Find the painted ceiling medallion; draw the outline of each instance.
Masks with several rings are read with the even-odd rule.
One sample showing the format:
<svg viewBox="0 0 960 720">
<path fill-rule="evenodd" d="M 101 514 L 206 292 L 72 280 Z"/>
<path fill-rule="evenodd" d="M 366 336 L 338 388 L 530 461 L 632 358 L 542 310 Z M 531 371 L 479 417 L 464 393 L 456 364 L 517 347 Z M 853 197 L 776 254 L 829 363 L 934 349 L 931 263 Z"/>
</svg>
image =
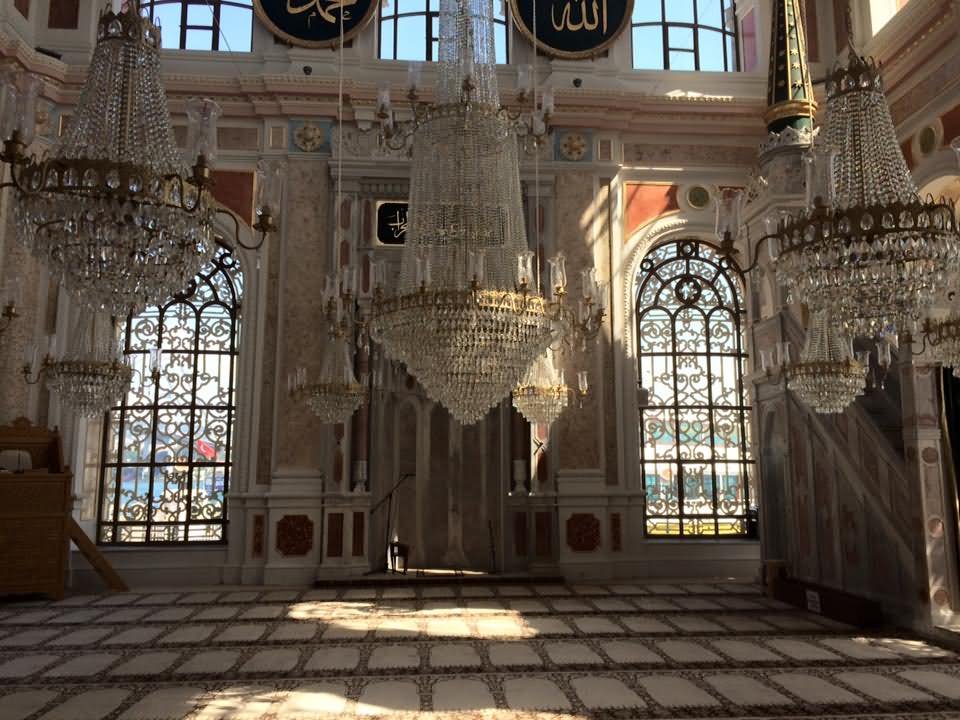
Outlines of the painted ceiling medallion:
<svg viewBox="0 0 960 720">
<path fill-rule="evenodd" d="M 261 22 L 276 36 L 294 45 L 311 48 L 333 47 L 339 44 L 341 13 L 343 13 L 343 40 L 348 41 L 366 27 L 375 14 L 378 4 L 377 0 L 254 0 L 254 9 Z"/>
</svg>

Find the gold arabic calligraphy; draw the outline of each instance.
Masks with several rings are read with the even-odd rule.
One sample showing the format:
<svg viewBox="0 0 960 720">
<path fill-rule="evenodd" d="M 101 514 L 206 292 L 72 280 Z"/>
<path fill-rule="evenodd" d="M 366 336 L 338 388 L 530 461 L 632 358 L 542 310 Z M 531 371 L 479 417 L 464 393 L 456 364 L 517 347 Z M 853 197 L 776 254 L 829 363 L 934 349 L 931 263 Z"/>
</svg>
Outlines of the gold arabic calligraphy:
<svg viewBox="0 0 960 720">
<path fill-rule="evenodd" d="M 593 31 L 600 27 L 603 35 L 607 33 L 608 23 L 607 0 L 601 0 L 598 6 L 598 0 L 592 0 L 589 6 L 586 0 L 580 0 L 580 20 L 574 23 L 572 7 L 577 3 L 567 0 L 563 4 L 559 22 L 555 14 L 556 4 L 551 5 L 551 19 L 554 30 L 558 32 L 562 31 L 577 32 L 581 30 Z M 587 8 L 592 9 L 592 18 L 591 18 Z"/>
<path fill-rule="evenodd" d="M 332 14 L 331 11 L 342 10 L 344 22 L 351 19 L 348 8 L 356 4 L 358 0 L 307 0 L 300 5 L 297 4 L 297 0 L 287 0 L 286 8 L 288 13 L 292 15 L 298 15 L 313 10 L 314 14 L 309 17 L 311 18 L 317 14 L 325 21 L 334 24 L 338 23 L 339 19 Z M 324 8 L 321 3 L 326 1 L 330 3 Z"/>
<path fill-rule="evenodd" d="M 397 210 L 394 221 L 387 224 L 393 232 L 393 236 L 396 240 L 405 235 L 407 228 L 407 215 L 406 210 Z"/>
</svg>

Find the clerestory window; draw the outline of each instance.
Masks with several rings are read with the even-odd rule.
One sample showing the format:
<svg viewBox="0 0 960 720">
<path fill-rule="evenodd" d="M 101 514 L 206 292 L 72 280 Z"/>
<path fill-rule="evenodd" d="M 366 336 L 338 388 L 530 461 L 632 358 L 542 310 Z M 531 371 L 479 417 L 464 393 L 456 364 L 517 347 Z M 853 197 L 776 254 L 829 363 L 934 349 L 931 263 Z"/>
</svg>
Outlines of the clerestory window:
<svg viewBox="0 0 960 720">
<path fill-rule="evenodd" d="M 242 52 L 252 51 L 253 17 L 252 0 L 142 0 L 142 11 L 161 27 L 161 41 L 163 49 Z"/>
<path fill-rule="evenodd" d="M 633 68 L 638 69 L 706 71 L 738 71 L 737 25 L 734 0 L 638 0 L 634 5 L 632 20 Z"/>
</svg>

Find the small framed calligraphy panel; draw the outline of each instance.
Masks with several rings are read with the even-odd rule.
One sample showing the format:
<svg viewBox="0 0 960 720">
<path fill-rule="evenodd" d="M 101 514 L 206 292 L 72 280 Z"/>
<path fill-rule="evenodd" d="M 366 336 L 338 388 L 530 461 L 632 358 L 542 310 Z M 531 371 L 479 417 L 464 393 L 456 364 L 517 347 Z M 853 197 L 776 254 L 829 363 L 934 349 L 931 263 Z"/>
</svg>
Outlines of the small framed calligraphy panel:
<svg viewBox="0 0 960 720">
<path fill-rule="evenodd" d="M 377 201 L 376 206 L 376 239 L 378 244 L 382 245 L 399 246 L 405 244 L 407 227 L 407 219 L 408 203 L 404 201 Z"/>
<path fill-rule="evenodd" d="M 536 0 L 536 35 L 538 48 L 543 52 L 554 57 L 569 59 L 582 59 L 594 57 L 612 44 L 630 24 L 634 0 Z M 532 42 L 534 37 L 533 0 L 509 0 L 516 28 Z"/>
<path fill-rule="evenodd" d="M 254 8 L 259 19 L 276 36 L 294 45 L 311 48 L 333 47 L 339 44 L 341 12 L 343 16 L 344 41 L 349 40 L 365 28 L 376 13 L 379 0 L 254 0 Z"/>
</svg>

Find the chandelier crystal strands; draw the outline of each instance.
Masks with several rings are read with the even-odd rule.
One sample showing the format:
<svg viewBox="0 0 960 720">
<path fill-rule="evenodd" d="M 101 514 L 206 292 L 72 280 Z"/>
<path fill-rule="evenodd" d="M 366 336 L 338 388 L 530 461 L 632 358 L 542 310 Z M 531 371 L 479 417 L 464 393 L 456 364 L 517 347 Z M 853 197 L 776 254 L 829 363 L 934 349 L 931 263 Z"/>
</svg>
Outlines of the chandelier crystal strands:
<svg viewBox="0 0 960 720">
<path fill-rule="evenodd" d="M 196 162 L 187 169 L 175 141 L 160 73 L 160 29 L 140 13 L 140 0 L 129 0 L 121 11 L 104 10 L 97 23 L 97 41 L 82 93 L 68 127 L 47 156 L 35 157 L 26 152 L 34 131 L 37 82 L 8 74 L 5 93 L 18 101 L 5 104 L 4 141 L 0 159 L 11 166 L 12 184 L 17 190 L 16 216 L 18 236 L 83 302 L 121 317 L 163 300 L 186 285 L 212 253 L 214 215 L 230 212 L 217 208 L 211 196 L 211 165 L 215 159 L 218 106 L 208 99 L 190 103 L 189 151 Z M 272 214 L 259 214 L 255 229 L 261 233 L 260 244 L 273 227 Z"/>
<path fill-rule="evenodd" d="M 518 128 L 526 128 L 539 137 L 544 136 L 551 100 L 527 123 L 499 105 L 493 38 L 492 0 L 441 0 L 437 101 L 429 105 L 417 103 L 415 88 L 410 88 L 414 119 L 407 128 L 393 128 L 387 98 L 381 98 L 379 112 L 384 121 L 384 135 L 393 142 L 410 142 L 412 160 L 407 240 L 402 251 L 399 287 L 395 295 L 386 295 L 384 265 L 377 264 L 370 324 L 372 336 L 393 359 L 403 362 L 424 388 L 430 398 L 443 404 L 460 423 L 475 423 L 515 388 L 536 357 L 545 351 L 557 332 L 577 328 L 595 337 L 604 313 L 605 291 L 597 286 L 585 288 L 581 314 L 563 313 L 564 287 L 553 302 L 538 292 L 532 252 L 527 249 L 518 166 Z M 574 322 L 564 328 L 562 321 L 569 316 Z"/>
<path fill-rule="evenodd" d="M 364 329 L 354 327 L 354 315 L 351 311 L 355 306 L 357 279 L 355 267 L 344 268 L 338 277 L 327 276 L 323 293 L 324 320 L 328 330 L 328 341 L 323 350 L 320 371 L 315 382 L 309 381 L 306 368 L 300 367 L 288 378 L 288 391 L 293 398 L 303 403 L 325 424 L 338 424 L 347 422 L 356 410 L 362 406 L 367 397 L 366 378 L 357 379 L 353 367 L 352 338 L 359 337 L 364 342 Z"/>
<path fill-rule="evenodd" d="M 28 384 L 35 384 L 45 377 L 47 388 L 57 394 L 62 403 L 84 417 L 97 417 L 120 401 L 129 389 L 134 371 L 125 360 L 119 344 L 114 326 L 104 315 L 81 305 L 77 322 L 66 352 L 58 359 L 54 347 L 56 338 L 51 337 L 50 348 L 38 369 L 35 349 L 23 368 L 23 374 Z"/>
<path fill-rule="evenodd" d="M 557 369 L 553 351 L 548 348 L 544 353 L 537 357 L 525 374 L 519 385 L 512 392 L 514 406 L 529 423 L 550 426 L 557 419 L 569 403 L 570 388 L 566 385 L 563 371 Z"/>
<path fill-rule="evenodd" d="M 909 332 L 931 306 L 960 267 L 960 242 L 953 203 L 919 197 L 898 143 L 877 65 L 852 52 L 848 65 L 834 70 L 826 81 L 827 111 L 824 146 L 812 147 L 806 157 L 807 169 L 808 209 L 779 223 L 774 236 L 777 280 L 788 288 L 791 300 L 805 303 L 814 315 L 824 310 L 837 320 L 846 336 L 874 336 L 894 327 L 900 332 Z"/>
<path fill-rule="evenodd" d="M 787 386 L 798 398 L 817 413 L 841 413 L 865 390 L 868 365 L 865 357 L 857 358 L 849 338 L 844 339 L 831 322 L 829 311 L 821 310 L 811 316 L 804 349 L 801 353 L 800 361 L 787 367 L 788 377 Z"/>
</svg>

